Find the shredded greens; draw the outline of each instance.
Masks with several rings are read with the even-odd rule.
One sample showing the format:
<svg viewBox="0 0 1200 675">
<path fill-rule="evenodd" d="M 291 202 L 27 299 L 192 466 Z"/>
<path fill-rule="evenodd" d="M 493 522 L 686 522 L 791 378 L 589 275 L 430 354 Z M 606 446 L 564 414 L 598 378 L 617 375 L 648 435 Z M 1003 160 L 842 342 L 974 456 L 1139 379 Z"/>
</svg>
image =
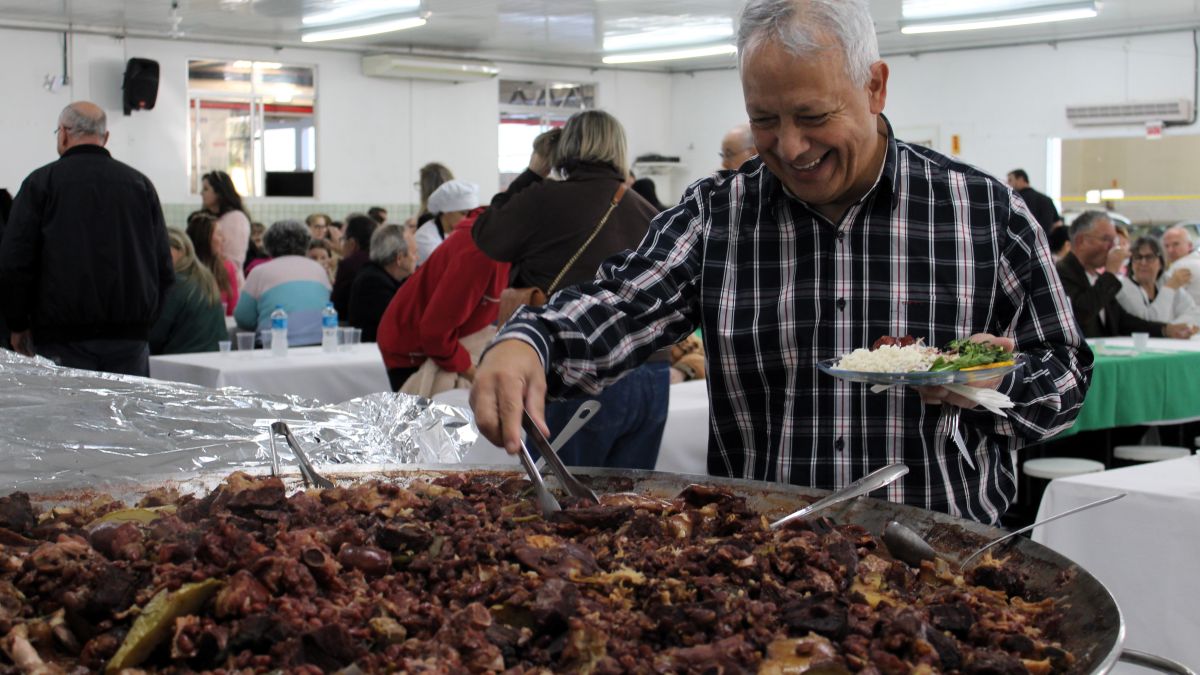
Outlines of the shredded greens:
<svg viewBox="0 0 1200 675">
<path fill-rule="evenodd" d="M 930 372 L 949 371 L 955 371 L 1013 361 L 1013 353 L 997 345 L 974 342 L 967 339 L 952 340 L 941 350 L 949 353 L 936 359 L 930 368 Z"/>
</svg>

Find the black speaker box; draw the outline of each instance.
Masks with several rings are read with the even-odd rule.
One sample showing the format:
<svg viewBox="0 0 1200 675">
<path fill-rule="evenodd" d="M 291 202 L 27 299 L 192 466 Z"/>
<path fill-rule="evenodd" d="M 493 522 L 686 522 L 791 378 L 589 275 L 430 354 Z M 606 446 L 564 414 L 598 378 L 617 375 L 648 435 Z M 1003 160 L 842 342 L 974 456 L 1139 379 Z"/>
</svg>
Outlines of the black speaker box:
<svg viewBox="0 0 1200 675">
<path fill-rule="evenodd" d="M 127 63 L 123 81 L 123 100 L 124 114 L 129 116 L 132 110 L 149 110 L 154 108 L 157 95 L 160 68 L 157 61 L 141 58 L 130 58 Z"/>
</svg>

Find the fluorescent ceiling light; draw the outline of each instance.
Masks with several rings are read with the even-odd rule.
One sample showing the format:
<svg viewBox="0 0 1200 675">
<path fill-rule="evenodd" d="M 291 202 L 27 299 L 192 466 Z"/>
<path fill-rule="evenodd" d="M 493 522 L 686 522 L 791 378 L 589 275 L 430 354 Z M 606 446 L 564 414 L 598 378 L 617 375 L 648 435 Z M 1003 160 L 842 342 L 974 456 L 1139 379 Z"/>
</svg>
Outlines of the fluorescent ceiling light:
<svg viewBox="0 0 1200 675">
<path fill-rule="evenodd" d="M 602 60 L 604 64 L 625 64 L 687 59 L 694 58 L 735 54 L 737 50 L 734 44 L 722 44 L 700 47 L 663 51 L 630 53 L 605 56 Z"/>
<path fill-rule="evenodd" d="M 310 31 L 302 33 L 301 41 L 306 43 L 355 38 L 387 33 L 423 26 L 427 23 L 426 18 L 419 17 L 409 17 L 345 26 Z"/>
<path fill-rule="evenodd" d="M 1080 3 L 1063 3 L 1023 11 L 948 17 L 944 19 L 901 22 L 901 32 L 905 34 L 921 34 L 999 28 L 1054 22 L 1092 18 L 1099 14 L 1094 1 Z"/>
<path fill-rule="evenodd" d="M 708 43 L 728 38 L 733 36 L 732 19 L 725 18 L 720 20 L 700 22 L 621 34 L 607 34 L 603 42 L 603 50 L 607 52 L 637 49 L 650 49 L 683 45 Z"/>
<path fill-rule="evenodd" d="M 914 20 L 941 19 L 965 15 L 970 16 L 994 13 L 1014 13 L 1040 10 L 1047 7 L 1082 0 L 902 0 L 902 19 Z"/>
<path fill-rule="evenodd" d="M 384 16 L 410 12 L 420 9 L 420 0 L 344 0 L 328 10 L 306 15 L 302 19 L 302 26 L 318 26 L 354 22 Z"/>
<path fill-rule="evenodd" d="M 256 66 L 259 69 L 278 69 L 282 67 L 282 64 L 277 62 L 254 62 L 247 60 L 238 60 L 233 62 L 232 67 L 238 69 L 249 69 Z"/>
<path fill-rule="evenodd" d="M 1123 200 L 1125 197 L 1125 193 L 1123 189 L 1105 189 L 1100 191 L 1100 199 L 1105 201 L 1112 200 Z"/>
<path fill-rule="evenodd" d="M 1099 204 L 1101 201 L 1101 190 L 1087 190 L 1085 194 L 1085 202 L 1089 204 Z"/>
</svg>

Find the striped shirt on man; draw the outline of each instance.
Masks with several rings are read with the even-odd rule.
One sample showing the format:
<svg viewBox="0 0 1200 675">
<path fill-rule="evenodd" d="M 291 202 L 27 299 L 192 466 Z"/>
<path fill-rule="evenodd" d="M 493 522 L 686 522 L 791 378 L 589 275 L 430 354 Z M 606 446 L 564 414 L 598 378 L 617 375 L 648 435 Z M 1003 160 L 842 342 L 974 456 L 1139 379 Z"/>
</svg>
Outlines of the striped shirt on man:
<svg viewBox="0 0 1200 675">
<path fill-rule="evenodd" d="M 911 473 L 887 489 L 888 499 L 995 524 L 1016 498 L 1016 450 L 1068 428 L 1083 404 L 1092 362 L 1060 282 L 1042 230 L 1019 197 L 1001 181 L 934 151 L 895 140 L 889 125 L 886 158 L 876 185 L 835 224 L 792 196 L 759 159 L 692 184 L 680 204 L 659 215 L 638 250 L 608 260 L 593 283 L 560 291 L 546 307 L 522 310 L 496 339 L 518 338 L 535 347 L 546 365 L 551 396 L 593 394 L 656 352 L 701 328 L 707 352 L 710 405 L 708 468 L 710 474 L 834 489 L 894 461 L 908 464 Z M 1004 378 L 999 388 L 1017 403 L 1005 419 L 984 411 L 923 404 L 915 389 L 895 387 L 883 393 L 822 374 L 815 363 L 871 344 L 882 335 L 911 335 L 936 346 L 979 332 L 1011 337 L 1028 361 L 1022 370 Z M 968 462 L 952 439 L 957 428 L 972 461 Z"/>
</svg>

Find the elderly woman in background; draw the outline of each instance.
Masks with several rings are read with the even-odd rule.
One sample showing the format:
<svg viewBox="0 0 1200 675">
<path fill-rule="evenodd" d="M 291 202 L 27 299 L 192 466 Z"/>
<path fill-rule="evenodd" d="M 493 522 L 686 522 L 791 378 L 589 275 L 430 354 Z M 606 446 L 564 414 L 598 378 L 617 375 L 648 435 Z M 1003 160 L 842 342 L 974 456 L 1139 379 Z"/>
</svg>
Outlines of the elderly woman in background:
<svg viewBox="0 0 1200 675">
<path fill-rule="evenodd" d="M 219 341 L 228 339 L 217 283 L 210 271 L 197 259 L 190 237 L 178 228 L 167 228 L 168 242 L 174 265 L 175 281 L 167 293 L 157 319 L 147 336 L 152 355 L 216 351 Z"/>
<path fill-rule="evenodd" d="M 217 216 L 217 226 L 222 236 L 222 246 L 220 250 L 224 258 L 234 263 L 239 282 L 242 278 L 251 232 L 250 220 L 243 203 L 242 199 L 228 174 L 222 171 L 213 171 L 202 176 L 201 196 L 203 209 Z"/>
<path fill-rule="evenodd" d="M 568 120 L 555 144 L 553 130 L 537 138 L 529 166 L 503 193 L 497 194 L 474 226 L 473 235 L 480 249 L 493 259 L 514 264 L 513 287 L 537 287 L 548 293 L 592 280 L 604 259 L 639 245 L 658 210 L 626 186 L 627 149 L 624 131 L 619 121 L 604 111 L 577 112 Z M 669 354 L 664 350 L 605 390 L 599 397 L 603 409 L 589 422 L 588 433 L 574 436 L 560 451 L 566 464 L 653 469 L 666 420 L 669 391 Z M 579 401 L 547 402 L 545 419 L 552 432 L 558 433 L 578 407 Z M 565 178 L 561 181 L 544 181 L 553 167 Z"/>
<path fill-rule="evenodd" d="M 1162 279 L 1166 266 L 1163 251 L 1158 241 L 1152 237 L 1140 237 L 1133 245 L 1129 262 L 1129 276 L 1120 276 L 1122 287 L 1116 299 L 1125 311 L 1141 319 L 1172 324 L 1200 325 L 1200 309 L 1187 292 L 1181 290 L 1191 281 L 1191 272 L 1184 269 L 1176 270 L 1167 280 Z"/>
<path fill-rule="evenodd" d="M 351 326 L 361 329 L 363 342 L 375 342 L 379 323 L 391 300 L 416 267 L 416 244 L 411 229 L 398 224 L 390 224 L 379 227 L 372 236 L 370 251 L 371 262 L 361 270 L 354 282 L 350 296 L 348 322 Z"/>
<path fill-rule="evenodd" d="M 435 162 L 431 162 L 420 168 L 419 179 L 416 184 L 420 194 L 420 202 L 417 215 L 409 218 L 404 224 L 411 228 L 416 228 L 433 218 L 434 214 L 430 213 L 428 209 L 428 200 L 440 186 L 454 178 L 452 172 L 442 164 Z"/>
<path fill-rule="evenodd" d="M 451 180 L 442 184 L 429 198 L 428 207 L 434 216 L 416 230 L 417 260 L 418 265 L 423 264 L 438 246 L 442 244 L 468 214 L 479 207 L 480 199 L 477 185 L 463 180 Z"/>
<path fill-rule="evenodd" d="M 247 278 L 234 314 L 238 326 L 245 330 L 257 330 L 260 337 L 270 331 L 270 315 L 278 305 L 288 314 L 288 339 L 290 347 L 320 344 L 322 335 L 321 313 L 330 299 L 331 286 L 325 269 L 318 263 L 306 257 L 310 236 L 306 226 L 297 220 L 284 220 L 272 224 L 264 236 L 264 246 L 272 257 L 270 261 L 256 267 Z"/>
<path fill-rule="evenodd" d="M 191 214 L 188 219 L 187 234 L 190 238 L 197 258 L 210 272 L 218 285 L 221 303 L 225 306 L 225 315 L 232 315 L 239 296 L 238 292 L 240 276 L 236 264 L 224 257 L 224 237 L 217 220 L 212 214 L 205 211 L 198 211 Z"/>
</svg>

